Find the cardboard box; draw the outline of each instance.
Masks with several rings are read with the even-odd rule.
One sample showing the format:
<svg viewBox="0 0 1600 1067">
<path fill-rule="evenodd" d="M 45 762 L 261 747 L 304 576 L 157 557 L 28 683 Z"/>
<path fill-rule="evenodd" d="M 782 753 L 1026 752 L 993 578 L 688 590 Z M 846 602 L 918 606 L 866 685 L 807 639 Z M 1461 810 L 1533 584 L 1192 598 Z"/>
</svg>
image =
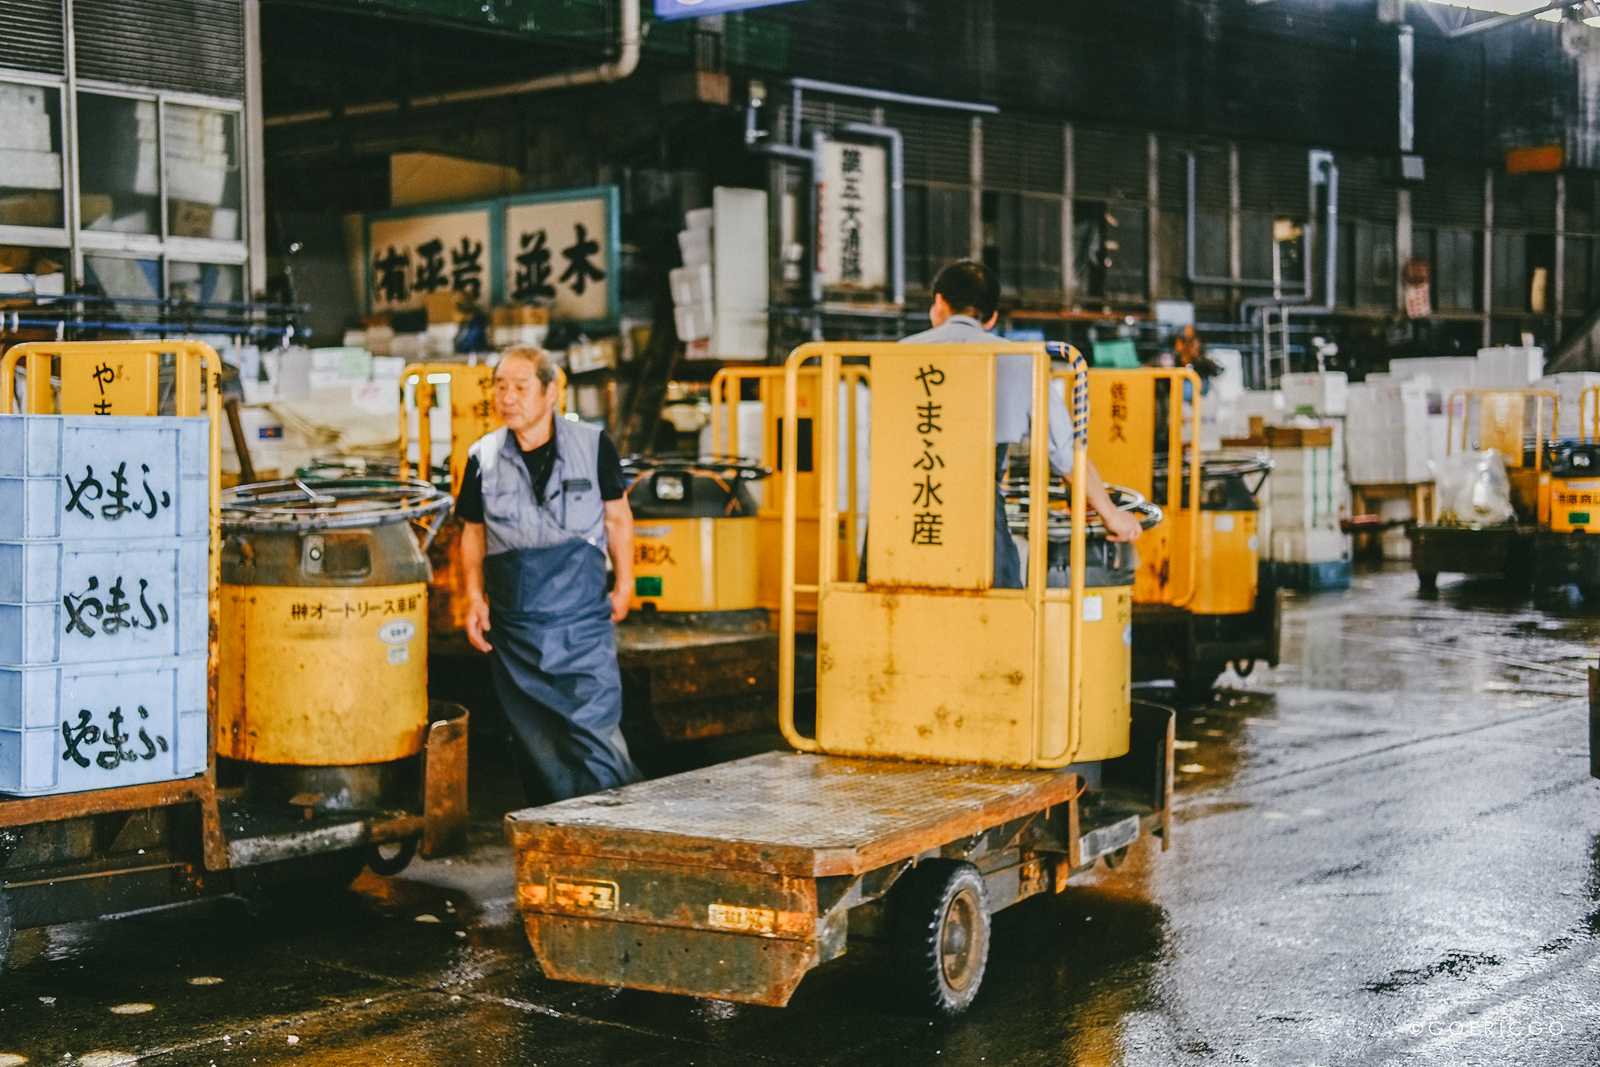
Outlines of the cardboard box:
<svg viewBox="0 0 1600 1067">
<path fill-rule="evenodd" d="M 191 201 L 174 199 L 170 202 L 169 213 L 171 231 L 174 236 L 210 238 L 216 210 L 212 205 Z"/>
</svg>

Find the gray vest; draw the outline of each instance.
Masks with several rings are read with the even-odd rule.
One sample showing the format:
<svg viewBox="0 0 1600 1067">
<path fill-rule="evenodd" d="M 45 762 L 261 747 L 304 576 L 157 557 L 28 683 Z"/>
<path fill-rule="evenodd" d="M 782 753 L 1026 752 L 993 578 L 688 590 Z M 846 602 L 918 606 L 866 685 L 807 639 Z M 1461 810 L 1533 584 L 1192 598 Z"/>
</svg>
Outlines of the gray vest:
<svg viewBox="0 0 1600 1067">
<path fill-rule="evenodd" d="M 488 555 L 523 549 L 542 548 L 577 540 L 584 540 L 603 552 L 606 548 L 605 511 L 598 481 L 600 429 L 559 417 L 553 419 L 557 456 L 541 505 L 536 498 L 515 437 L 505 426 L 491 432 L 472 445 L 468 455 L 477 458 L 481 474 Z"/>
</svg>

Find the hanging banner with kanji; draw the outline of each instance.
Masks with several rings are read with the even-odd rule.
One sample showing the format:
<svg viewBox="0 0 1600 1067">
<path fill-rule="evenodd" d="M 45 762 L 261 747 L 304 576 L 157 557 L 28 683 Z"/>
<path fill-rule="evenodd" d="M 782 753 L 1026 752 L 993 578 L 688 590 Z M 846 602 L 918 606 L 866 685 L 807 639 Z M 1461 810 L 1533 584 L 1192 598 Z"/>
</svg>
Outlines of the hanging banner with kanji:
<svg viewBox="0 0 1600 1067">
<path fill-rule="evenodd" d="M 396 311 L 422 307 L 430 293 L 454 290 L 478 302 L 489 296 L 487 283 L 491 217 L 488 209 L 375 220 L 369 222 L 369 306 L 373 312 Z"/>
<path fill-rule="evenodd" d="M 886 153 L 881 146 L 829 141 L 825 146 L 819 222 L 819 257 L 825 286 L 864 289 L 881 288 L 887 284 L 888 196 Z"/>
<path fill-rule="evenodd" d="M 401 209 L 369 215 L 365 221 L 364 264 L 367 309 L 375 314 L 423 307 L 429 294 L 454 290 L 481 307 L 509 304 L 549 306 L 552 320 L 574 322 L 593 328 L 615 326 L 620 313 L 620 291 L 616 283 L 620 267 L 620 200 L 617 188 L 609 186 L 505 197 L 468 203 Z"/>
<path fill-rule="evenodd" d="M 553 321 L 591 321 L 607 319 L 616 273 L 607 198 L 596 197 L 577 199 L 556 199 L 508 205 L 505 212 L 505 290 L 508 302 L 551 301 Z"/>
</svg>

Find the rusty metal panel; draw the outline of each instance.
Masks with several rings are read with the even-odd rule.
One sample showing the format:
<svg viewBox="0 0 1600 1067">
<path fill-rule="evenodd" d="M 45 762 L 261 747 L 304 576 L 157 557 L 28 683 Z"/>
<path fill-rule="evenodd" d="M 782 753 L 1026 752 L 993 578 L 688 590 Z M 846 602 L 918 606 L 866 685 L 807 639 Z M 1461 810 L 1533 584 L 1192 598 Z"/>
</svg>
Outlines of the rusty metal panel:
<svg viewBox="0 0 1600 1067">
<path fill-rule="evenodd" d="M 863 873 L 1069 800 L 1076 792 L 1076 774 L 966 765 L 943 765 L 785 753 L 768 753 L 708 768 L 507 815 L 507 834 L 515 850 L 604 856 L 809 877 Z"/>
<path fill-rule="evenodd" d="M 578 917 L 804 941 L 815 940 L 817 932 L 817 893 L 814 879 L 745 871 L 723 870 L 601 856 L 579 856 L 523 851 L 516 856 L 517 900 L 524 913 Z"/>
<path fill-rule="evenodd" d="M 451 718 L 434 721 L 429 729 L 424 757 L 424 824 L 421 854 L 428 859 L 461 851 L 466 845 L 468 818 L 468 714 L 463 707 L 435 703 L 432 710 L 435 715 L 445 708 L 454 713 Z"/>
<path fill-rule="evenodd" d="M 817 962 L 814 943 L 574 917 L 549 917 L 533 913 L 525 916 L 525 928 L 545 974 L 554 979 L 690 995 L 780 1007 L 786 1005 L 803 976 Z"/>
<path fill-rule="evenodd" d="M 826 751 L 857 756 L 1027 766 L 1035 756 L 1034 688 L 1037 683 L 1034 611 L 1024 599 L 936 594 L 917 589 L 883 590 L 870 586 L 865 590 L 843 587 L 825 591 L 819 631 L 817 738 Z M 992 545 L 993 507 L 984 516 Z"/>
</svg>

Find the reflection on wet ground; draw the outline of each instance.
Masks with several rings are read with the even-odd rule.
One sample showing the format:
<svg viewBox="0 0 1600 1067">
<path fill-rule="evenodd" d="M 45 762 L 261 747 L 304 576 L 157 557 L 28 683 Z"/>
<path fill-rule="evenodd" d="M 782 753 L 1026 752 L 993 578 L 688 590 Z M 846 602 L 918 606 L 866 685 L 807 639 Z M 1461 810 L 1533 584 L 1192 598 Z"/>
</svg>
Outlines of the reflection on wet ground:
<svg viewBox="0 0 1600 1067">
<path fill-rule="evenodd" d="M 1075 1064 L 1583 1064 L 1600 1059 L 1600 785 L 1587 776 L 1586 668 L 1600 646 L 1600 615 L 1559 594 L 1532 604 L 1493 582 L 1446 585 L 1436 600 L 1419 600 L 1409 571 L 1360 574 L 1351 591 L 1289 599 L 1281 667 L 1228 676 L 1207 704 L 1180 710 L 1178 827 L 1166 854 L 1143 842 L 1116 871 L 1101 868 L 1059 896 L 1035 898 L 998 915 L 985 989 L 966 1018 L 933 1024 L 902 1009 L 883 950 L 865 944 L 809 975 L 786 1010 L 549 982 L 534 963 L 513 909 L 510 859 L 497 817 L 517 800 L 495 744 L 475 746 L 473 846 L 465 857 L 415 865 L 395 880 L 364 875 L 349 892 L 239 900 L 19 934 L 14 969 L 0 980 L 0 1067 L 28 1064 L 562 1064 Z M 697 758 L 743 754 L 750 738 L 722 753 L 708 745 Z"/>
</svg>

